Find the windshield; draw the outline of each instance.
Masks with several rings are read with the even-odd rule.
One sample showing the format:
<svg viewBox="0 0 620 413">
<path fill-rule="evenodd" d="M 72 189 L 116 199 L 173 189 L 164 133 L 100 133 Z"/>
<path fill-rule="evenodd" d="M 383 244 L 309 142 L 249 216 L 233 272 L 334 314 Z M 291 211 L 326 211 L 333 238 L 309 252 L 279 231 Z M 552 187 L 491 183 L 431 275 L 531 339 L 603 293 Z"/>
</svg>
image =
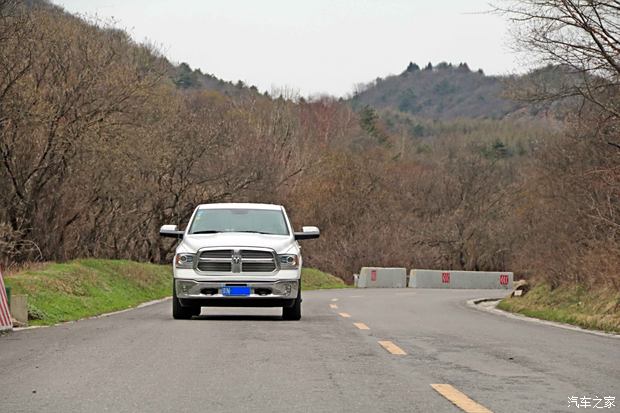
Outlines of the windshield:
<svg viewBox="0 0 620 413">
<path fill-rule="evenodd" d="M 196 213 L 188 234 L 212 233 L 223 232 L 244 232 L 279 235 L 289 235 L 289 233 L 283 212 L 279 210 L 245 209 L 200 209 Z"/>
</svg>

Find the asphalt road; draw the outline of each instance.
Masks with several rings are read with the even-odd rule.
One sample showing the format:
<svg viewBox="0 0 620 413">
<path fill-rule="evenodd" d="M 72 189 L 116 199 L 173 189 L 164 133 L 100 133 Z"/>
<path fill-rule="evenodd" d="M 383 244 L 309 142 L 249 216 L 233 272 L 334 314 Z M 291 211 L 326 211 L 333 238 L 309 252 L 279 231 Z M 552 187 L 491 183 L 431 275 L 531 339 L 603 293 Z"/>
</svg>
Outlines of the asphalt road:
<svg viewBox="0 0 620 413">
<path fill-rule="evenodd" d="M 553 412 L 578 411 L 568 407 L 568 397 L 620 396 L 620 340 L 515 320 L 467 308 L 466 299 L 501 295 L 505 292 L 467 290 L 349 289 L 305 292 L 302 321 L 280 321 L 278 309 L 204 309 L 200 318 L 192 320 L 171 320 L 169 301 L 111 316 L 47 328 L 19 331 L 0 337 L 0 412 L 367 412 L 462 412 L 430 385 L 446 383 L 493 412 Z M 393 352 L 406 354 L 393 354 L 379 344 L 381 340 Z M 618 407 L 603 411 L 619 411 Z"/>
</svg>

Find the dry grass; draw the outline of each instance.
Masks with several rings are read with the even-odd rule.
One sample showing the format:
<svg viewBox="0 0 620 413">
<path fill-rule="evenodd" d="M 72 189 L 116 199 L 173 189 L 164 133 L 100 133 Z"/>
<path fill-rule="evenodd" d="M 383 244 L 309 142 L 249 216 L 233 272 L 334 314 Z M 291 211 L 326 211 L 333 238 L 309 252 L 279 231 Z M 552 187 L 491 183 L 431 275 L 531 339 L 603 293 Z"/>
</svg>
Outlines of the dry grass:
<svg viewBox="0 0 620 413">
<path fill-rule="evenodd" d="M 552 290 L 548 284 L 541 283 L 537 285 L 525 296 L 504 299 L 498 307 L 504 310 L 523 314 L 532 317 L 576 325 L 584 328 L 601 330 L 611 332 L 620 333 L 620 294 L 614 290 L 602 288 L 596 289 L 588 289 L 577 285 L 561 286 Z"/>
</svg>

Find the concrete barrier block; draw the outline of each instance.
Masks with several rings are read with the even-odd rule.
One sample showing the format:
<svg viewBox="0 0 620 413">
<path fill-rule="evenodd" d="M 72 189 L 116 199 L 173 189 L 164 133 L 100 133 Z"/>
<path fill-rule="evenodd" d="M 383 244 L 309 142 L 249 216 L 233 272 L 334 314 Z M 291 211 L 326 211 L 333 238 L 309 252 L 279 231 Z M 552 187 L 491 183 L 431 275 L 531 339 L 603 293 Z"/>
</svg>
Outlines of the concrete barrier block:
<svg viewBox="0 0 620 413">
<path fill-rule="evenodd" d="M 394 268 L 372 267 L 363 267 L 360 272 L 356 286 L 359 288 L 402 288 L 406 287 L 406 280 L 407 276 L 405 268 Z"/>
<path fill-rule="evenodd" d="M 410 273 L 408 286 L 414 288 L 440 288 L 463 289 L 512 289 L 513 283 L 513 272 L 493 272 L 471 271 L 428 270 L 413 269 Z"/>
<path fill-rule="evenodd" d="M 13 294 L 11 298 L 10 308 L 11 316 L 22 325 L 27 325 L 28 321 L 27 295 L 17 295 Z"/>
</svg>

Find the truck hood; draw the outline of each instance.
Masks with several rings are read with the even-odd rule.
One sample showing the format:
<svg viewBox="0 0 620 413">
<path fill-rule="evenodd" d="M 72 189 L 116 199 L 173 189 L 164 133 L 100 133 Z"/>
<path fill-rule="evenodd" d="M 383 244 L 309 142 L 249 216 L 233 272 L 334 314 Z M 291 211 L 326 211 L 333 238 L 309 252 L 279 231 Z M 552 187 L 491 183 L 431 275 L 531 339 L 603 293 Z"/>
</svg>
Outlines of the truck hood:
<svg viewBox="0 0 620 413">
<path fill-rule="evenodd" d="M 297 243 L 292 236 L 240 233 L 217 233 L 210 234 L 185 235 L 182 241 L 177 248 L 177 252 L 189 252 L 193 253 L 202 248 L 215 247 L 257 247 L 270 248 L 274 250 L 279 254 L 284 253 L 297 253 Z"/>
</svg>

